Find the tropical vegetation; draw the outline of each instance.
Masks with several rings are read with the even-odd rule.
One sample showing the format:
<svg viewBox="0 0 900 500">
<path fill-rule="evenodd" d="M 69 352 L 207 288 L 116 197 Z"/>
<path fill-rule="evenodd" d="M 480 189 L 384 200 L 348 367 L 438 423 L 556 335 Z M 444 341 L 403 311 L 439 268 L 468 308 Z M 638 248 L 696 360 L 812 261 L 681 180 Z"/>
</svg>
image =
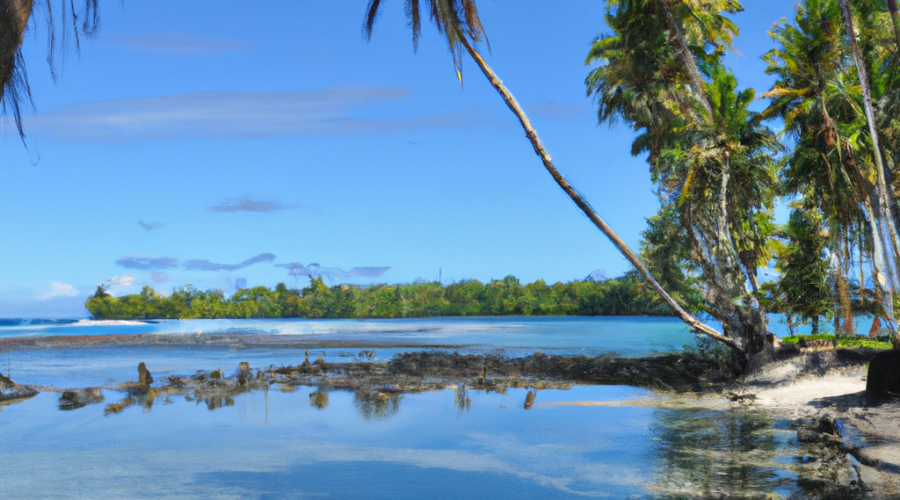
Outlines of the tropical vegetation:
<svg viewBox="0 0 900 500">
<path fill-rule="evenodd" d="M 588 279 L 550 284 L 540 280 L 523 285 L 514 275 L 484 283 L 477 280 L 468 280 L 444 285 L 435 281 L 419 281 L 408 284 L 360 286 L 352 285 L 327 286 L 321 277 L 311 278 L 308 286 L 301 289 L 289 289 L 282 283 L 271 289 L 262 286 L 242 289 L 227 298 L 221 290 L 200 290 L 190 285 L 176 288 L 168 295 L 164 295 L 147 286 L 138 294 L 113 297 L 101 285 L 85 305 L 95 319 L 183 319 L 206 318 L 407 318 L 441 316 L 492 316 L 511 315 L 534 316 L 583 315 L 671 315 L 671 310 L 635 271 L 615 279 Z"/>
</svg>

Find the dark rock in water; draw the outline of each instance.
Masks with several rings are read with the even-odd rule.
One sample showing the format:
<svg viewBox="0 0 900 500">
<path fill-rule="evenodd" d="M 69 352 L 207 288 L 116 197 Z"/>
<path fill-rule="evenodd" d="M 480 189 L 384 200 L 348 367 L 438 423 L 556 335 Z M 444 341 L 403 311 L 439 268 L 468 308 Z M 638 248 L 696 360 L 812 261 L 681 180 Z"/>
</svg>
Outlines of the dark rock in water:
<svg viewBox="0 0 900 500">
<path fill-rule="evenodd" d="M 145 386 L 149 386 L 154 382 L 153 378 L 151 374 L 147 368 L 144 362 L 140 362 L 138 366 L 139 377 L 138 380 L 138 385 Z"/>
<path fill-rule="evenodd" d="M 217 370 L 212 371 L 209 376 L 210 379 L 216 381 L 220 380 L 223 378 L 223 374 L 221 370 L 217 368 Z"/>
<path fill-rule="evenodd" d="M 250 366 L 248 362 L 240 362 L 237 375 L 238 380 L 240 385 L 245 385 L 250 377 Z"/>
<path fill-rule="evenodd" d="M 315 360 L 313 364 L 318 367 L 324 370 L 327 366 L 327 364 L 323 358 L 321 357 L 320 357 Z"/>
<path fill-rule="evenodd" d="M 373 359 L 377 356 L 376 355 L 374 351 L 368 350 L 361 350 L 358 355 L 360 358 Z"/>
<path fill-rule="evenodd" d="M 900 350 L 892 350 L 879 353 L 872 358 L 869 365 L 866 390 L 868 394 L 881 395 L 900 395 Z"/>
<path fill-rule="evenodd" d="M 0 401 L 5 401 L 26 398 L 36 395 L 38 391 L 28 387 L 23 386 L 0 374 Z"/>
<path fill-rule="evenodd" d="M 85 405 L 100 403 L 105 399 L 100 388 L 89 388 L 85 389 L 65 390 L 59 398 L 59 410 L 72 410 L 84 407 Z"/>
</svg>

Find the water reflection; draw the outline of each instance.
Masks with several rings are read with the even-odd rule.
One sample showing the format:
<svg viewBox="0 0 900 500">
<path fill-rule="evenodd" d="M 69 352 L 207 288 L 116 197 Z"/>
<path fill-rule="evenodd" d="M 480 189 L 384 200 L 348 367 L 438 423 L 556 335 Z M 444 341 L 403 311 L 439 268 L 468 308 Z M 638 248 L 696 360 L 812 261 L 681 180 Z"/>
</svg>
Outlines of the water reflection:
<svg viewBox="0 0 900 500">
<path fill-rule="evenodd" d="M 525 401 L 523 407 L 526 411 L 533 407 L 536 397 L 537 389 L 534 389 L 527 392 Z"/>
<path fill-rule="evenodd" d="M 328 407 L 329 402 L 329 398 L 328 393 L 320 389 L 316 391 L 309 394 L 309 398 L 310 406 L 315 408 L 319 410 L 323 410 Z"/>
<path fill-rule="evenodd" d="M 399 412 L 400 408 L 400 402 L 403 396 L 399 393 L 365 389 L 355 391 L 353 401 L 354 405 L 360 412 L 363 417 L 368 420 L 389 418 Z"/>
<path fill-rule="evenodd" d="M 656 443 L 651 454 L 658 478 L 657 492 L 667 498 L 720 498 L 724 496 L 731 498 L 757 497 L 761 492 L 789 493 L 795 485 L 796 476 L 789 468 L 792 444 L 791 432 L 780 432 L 772 417 L 761 411 L 739 409 L 723 411 L 703 410 L 666 410 L 656 411 L 651 429 L 652 438 Z"/>
<path fill-rule="evenodd" d="M 468 387 L 463 383 L 459 383 L 454 390 L 455 400 L 455 405 L 457 409 L 457 419 L 465 412 L 470 411 L 471 407 L 471 400 Z"/>
</svg>

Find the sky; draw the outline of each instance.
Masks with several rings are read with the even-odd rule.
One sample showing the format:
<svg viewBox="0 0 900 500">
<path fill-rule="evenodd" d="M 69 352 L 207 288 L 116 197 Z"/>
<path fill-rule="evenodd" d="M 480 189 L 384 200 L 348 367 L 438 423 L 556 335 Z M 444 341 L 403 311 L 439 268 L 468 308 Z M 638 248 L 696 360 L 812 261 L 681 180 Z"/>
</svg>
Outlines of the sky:
<svg viewBox="0 0 900 500">
<path fill-rule="evenodd" d="M 630 269 L 628 263 L 562 192 L 545 171 L 515 119 L 472 62 L 464 60 L 461 86 L 445 44 L 431 25 L 425 26 L 415 54 L 400 0 L 386 0 L 368 44 L 360 31 L 367 0 L 331 2 L 201 0 L 140 2 L 100 0 L 101 30 L 92 38 L 56 55 L 56 82 L 48 66 L 45 16 L 37 14 L 22 46 L 35 107 L 24 112 L 25 145 L 7 121 L 0 154 L 0 317 L 87 317 L 84 302 L 102 282 L 115 295 L 135 293 L 148 284 L 165 293 L 185 284 L 232 293 L 238 284 L 304 286 L 311 272 L 334 284 L 501 278 L 512 273 L 523 281 L 581 279 L 598 269 L 613 277 Z M 484 56 L 525 109 L 558 168 L 633 249 L 658 205 L 644 158 L 630 157 L 631 129 L 597 125 L 595 108 L 585 91 L 585 57 L 594 38 L 606 32 L 601 1 L 482 0 L 477 4 L 491 43 Z M 734 17 L 742 33 L 727 61 L 743 86 L 765 91 L 772 85 L 759 57 L 774 46 L 766 31 L 780 18 L 792 16 L 794 1 L 746 0 L 746 11 Z"/>
</svg>

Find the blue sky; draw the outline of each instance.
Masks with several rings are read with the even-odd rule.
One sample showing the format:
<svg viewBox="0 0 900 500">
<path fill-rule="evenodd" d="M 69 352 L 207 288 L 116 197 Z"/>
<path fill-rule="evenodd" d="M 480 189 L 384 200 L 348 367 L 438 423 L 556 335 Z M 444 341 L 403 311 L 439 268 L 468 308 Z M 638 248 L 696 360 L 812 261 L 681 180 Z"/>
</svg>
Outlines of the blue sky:
<svg viewBox="0 0 900 500">
<path fill-rule="evenodd" d="M 331 2 L 249 2 L 218 1 L 101 2 L 102 31 L 58 62 L 59 80 L 54 84 L 46 63 L 46 34 L 40 17 L 26 37 L 24 53 L 36 109 L 26 113 L 27 150 L 7 123 L 0 160 L 4 188 L 0 204 L 0 317 L 86 316 L 82 304 L 98 283 L 108 282 L 114 294 L 134 293 L 147 283 L 163 291 L 185 284 L 233 291 L 235 280 L 245 278 L 248 285 L 305 284 L 307 271 L 321 273 L 333 282 L 407 282 L 419 278 L 452 280 L 500 278 L 511 273 L 526 281 L 579 279 L 599 268 L 614 277 L 629 265 L 551 181 L 509 111 L 470 60 L 464 62 L 462 90 L 445 46 L 429 25 L 414 55 L 400 0 L 386 1 L 370 44 L 365 42 L 360 29 L 367 0 Z M 583 63 L 592 39 L 605 31 L 601 1 L 482 0 L 478 5 L 493 48 L 487 60 L 525 108 L 558 167 L 628 243 L 636 247 L 646 218 L 656 212 L 656 203 L 645 162 L 630 156 L 631 130 L 599 126 L 582 82 L 588 70 Z M 769 88 L 760 55 L 773 46 L 765 30 L 793 11 L 794 1 L 744 1 L 747 11 L 735 17 L 741 29 L 737 55 L 728 58 L 743 87 Z"/>
</svg>

